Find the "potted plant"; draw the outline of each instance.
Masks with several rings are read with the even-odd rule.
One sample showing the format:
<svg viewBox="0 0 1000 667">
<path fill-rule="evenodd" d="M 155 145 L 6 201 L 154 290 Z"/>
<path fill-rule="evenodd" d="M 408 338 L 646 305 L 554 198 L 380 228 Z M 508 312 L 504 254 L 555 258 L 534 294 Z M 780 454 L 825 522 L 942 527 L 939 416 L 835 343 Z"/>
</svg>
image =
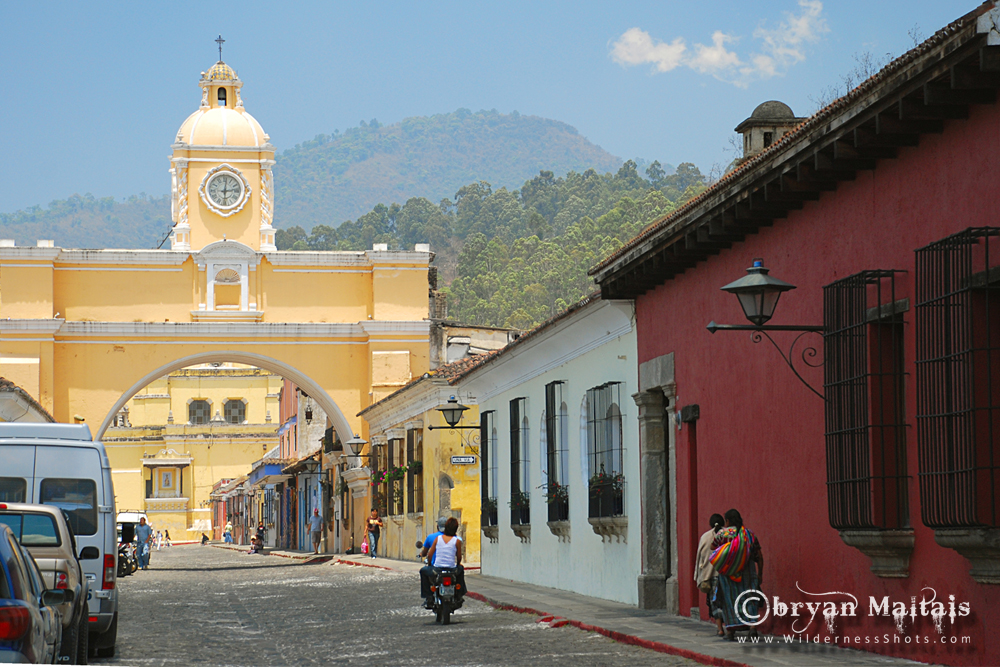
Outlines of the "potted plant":
<svg viewBox="0 0 1000 667">
<path fill-rule="evenodd" d="M 548 482 L 540 487 L 544 492 L 545 501 L 548 506 L 548 521 L 565 521 L 569 519 L 568 513 L 569 505 L 569 490 L 567 485 L 556 482 Z"/>
<path fill-rule="evenodd" d="M 511 495 L 511 499 L 508 503 L 512 511 L 512 523 L 526 525 L 530 525 L 530 496 L 527 492 L 521 491 L 512 491 Z"/>
<path fill-rule="evenodd" d="M 619 516 L 623 514 L 623 495 L 625 479 L 623 473 L 606 473 L 602 464 L 600 472 L 592 476 L 589 481 L 589 501 L 590 517 L 600 517 Z"/>
<path fill-rule="evenodd" d="M 495 497 L 487 497 L 482 500 L 482 516 L 481 520 L 483 525 L 488 526 L 494 526 L 498 525 L 497 500 Z"/>
<path fill-rule="evenodd" d="M 422 470 L 422 461 L 418 460 L 413 460 L 415 461 L 411 461 L 407 468 L 413 475 L 417 475 L 421 474 Z"/>
</svg>

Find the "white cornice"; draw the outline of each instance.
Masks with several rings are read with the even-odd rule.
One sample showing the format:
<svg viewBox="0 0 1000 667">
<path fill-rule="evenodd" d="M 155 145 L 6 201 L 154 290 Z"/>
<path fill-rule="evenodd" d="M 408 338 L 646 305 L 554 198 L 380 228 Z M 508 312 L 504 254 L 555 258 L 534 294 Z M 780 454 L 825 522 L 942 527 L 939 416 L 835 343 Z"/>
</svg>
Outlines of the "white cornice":
<svg viewBox="0 0 1000 667">
<path fill-rule="evenodd" d="M 136 265 L 140 267 L 149 265 L 162 266 L 178 266 L 182 264 L 191 256 L 190 252 L 169 250 L 93 250 L 72 249 L 61 251 L 57 261 L 62 264 L 97 264 L 120 265 Z"/>
<path fill-rule="evenodd" d="M 357 324 L 341 323 L 229 323 L 213 322 L 209 323 L 125 322 L 67 322 L 60 331 L 61 338 L 83 338 L 101 336 L 116 338 L 152 338 L 167 337 L 179 340 L 207 337 L 240 338 L 252 338 L 266 341 L 270 339 L 305 338 L 335 339 L 342 338 L 367 338 L 364 329 Z M 0 326 L 10 321 L 0 320 Z M 312 344 L 306 340 L 302 344 Z"/>
<path fill-rule="evenodd" d="M 66 319 L 11 319 L 0 319 L 0 334 L 6 334 L 10 335 L 21 334 L 39 334 L 52 336 L 61 329 Z"/>
<path fill-rule="evenodd" d="M 425 336 L 429 336 L 430 326 L 430 322 L 425 320 L 419 321 L 386 321 L 370 320 L 361 322 L 360 325 L 370 336 L 382 336 L 400 334 L 416 334 Z"/>
<path fill-rule="evenodd" d="M 0 261 L 20 260 L 41 261 L 51 262 L 55 261 L 62 251 L 61 248 L 26 246 L 22 247 L 14 246 L 2 246 L 0 249 Z"/>
<path fill-rule="evenodd" d="M 264 253 L 268 261 L 275 266 L 289 266 L 312 267 L 328 266 L 347 267 L 356 267 L 370 269 L 370 264 L 366 257 L 364 252 L 342 251 L 276 251 Z"/>
<path fill-rule="evenodd" d="M 189 151 L 196 152 L 203 151 L 233 153 L 273 153 L 276 149 L 272 144 L 266 143 L 260 146 L 243 146 L 221 145 L 194 145 L 183 143 L 175 143 L 170 146 L 175 151 Z M 187 158 L 175 155 L 173 159 L 188 160 L 195 160 L 202 161 L 197 158 Z M 211 161 L 222 161 L 222 157 L 220 159 Z"/>
<path fill-rule="evenodd" d="M 209 262 L 220 263 L 232 262 L 237 263 L 247 262 L 257 266 L 262 256 L 250 247 L 239 242 L 223 240 L 210 243 L 192 256 L 199 267 L 205 267 Z"/>
<path fill-rule="evenodd" d="M 364 252 L 370 263 L 374 265 L 401 263 L 415 264 L 429 264 L 431 259 L 432 253 L 420 251 L 380 251 L 368 250 Z"/>
</svg>

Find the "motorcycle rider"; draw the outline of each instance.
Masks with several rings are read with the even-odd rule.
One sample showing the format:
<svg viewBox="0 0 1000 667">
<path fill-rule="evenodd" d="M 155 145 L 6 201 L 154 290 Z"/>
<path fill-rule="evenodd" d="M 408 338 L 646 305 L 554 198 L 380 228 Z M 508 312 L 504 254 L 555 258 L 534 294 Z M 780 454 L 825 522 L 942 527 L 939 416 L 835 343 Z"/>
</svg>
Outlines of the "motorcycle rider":
<svg viewBox="0 0 1000 667">
<path fill-rule="evenodd" d="M 427 542 L 421 555 L 426 554 L 429 564 L 420 569 L 421 583 L 421 594 L 425 602 L 425 608 L 433 609 L 430 586 L 430 582 L 436 568 L 455 568 L 458 587 L 456 591 L 456 599 L 460 603 L 466 591 L 464 575 L 464 568 L 461 563 L 463 551 L 461 538 L 457 537 L 457 532 L 459 524 L 457 518 L 451 517 L 445 521 L 442 533 L 429 536 L 430 546 L 428 551 Z"/>
</svg>

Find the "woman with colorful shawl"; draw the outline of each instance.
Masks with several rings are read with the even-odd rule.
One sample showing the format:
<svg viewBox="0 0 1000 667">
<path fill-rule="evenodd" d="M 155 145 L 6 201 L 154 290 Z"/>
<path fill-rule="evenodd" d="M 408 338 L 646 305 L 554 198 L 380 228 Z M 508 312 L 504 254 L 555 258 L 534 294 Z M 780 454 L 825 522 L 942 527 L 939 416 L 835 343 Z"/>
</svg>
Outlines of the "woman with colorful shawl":
<svg viewBox="0 0 1000 667">
<path fill-rule="evenodd" d="M 758 612 L 757 596 L 747 595 L 740 599 L 737 610 L 737 600 L 742 593 L 751 590 L 759 591 L 762 579 L 763 559 L 759 542 L 752 532 L 744 527 L 741 515 L 736 509 L 725 512 L 726 527 L 718 533 L 713 543 L 713 550 L 710 560 L 717 572 L 716 601 L 722 609 L 727 639 L 733 640 L 735 631 L 750 627 L 747 622 L 756 619 Z"/>
</svg>

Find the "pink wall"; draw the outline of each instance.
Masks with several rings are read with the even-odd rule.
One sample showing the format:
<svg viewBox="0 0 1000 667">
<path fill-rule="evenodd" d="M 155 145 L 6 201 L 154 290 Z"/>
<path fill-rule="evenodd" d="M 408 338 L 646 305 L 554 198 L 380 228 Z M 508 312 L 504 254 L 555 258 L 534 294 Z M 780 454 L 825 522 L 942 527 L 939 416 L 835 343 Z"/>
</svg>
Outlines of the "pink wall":
<svg viewBox="0 0 1000 667">
<path fill-rule="evenodd" d="M 922 136 L 918 147 L 901 149 L 898 159 L 879 161 L 877 170 L 864 172 L 782 220 L 637 299 L 639 363 L 673 351 L 679 405 L 700 404 L 700 420 L 697 424 L 697 526 L 679 523 L 681 611 L 705 602 L 696 598 L 691 573 L 692 536 L 707 530 L 709 514 L 736 507 L 761 540 L 766 560 L 764 591 L 788 601 L 808 600 L 795 587 L 811 592 L 848 591 L 860 599 L 862 612 L 854 619 L 838 619 L 837 635 L 893 635 L 893 619 L 868 617 L 868 596 L 907 602 L 926 585 L 935 588 L 939 597 L 971 602 L 972 616 L 944 626 L 945 635 L 970 635 L 972 645 L 868 644 L 865 649 L 949 664 L 1000 664 L 1000 586 L 979 585 L 968 576 L 969 563 L 955 551 L 936 545 L 933 531 L 923 526 L 919 501 L 914 358 L 914 250 L 970 226 L 1000 225 L 998 198 L 1000 191 L 1000 108 L 972 107 L 968 121 L 948 121 L 944 134 Z M 746 324 L 736 299 L 718 288 L 742 276 L 754 257 L 763 257 L 772 275 L 799 286 L 782 296 L 772 324 L 822 324 L 822 286 L 866 269 L 906 269 L 896 280 L 897 298 L 910 297 L 905 338 L 910 519 L 917 538 L 908 580 L 881 579 L 869 573 L 870 558 L 843 543 L 829 523 L 827 512 L 823 402 L 801 385 L 767 341 L 754 345 L 746 332 L 707 333 L 707 322 Z M 692 511 L 687 425 L 678 438 L 678 516 L 685 517 Z M 918 619 L 907 624 L 905 634 L 938 640 L 931 621 Z M 806 369 L 805 378 L 822 389 L 822 369 Z M 763 627 L 777 633 L 788 630 L 787 618 Z M 787 346 L 795 334 L 777 332 L 774 339 Z M 822 351 L 820 335 L 803 337 Z M 809 634 L 826 634 L 816 621 Z"/>
</svg>

